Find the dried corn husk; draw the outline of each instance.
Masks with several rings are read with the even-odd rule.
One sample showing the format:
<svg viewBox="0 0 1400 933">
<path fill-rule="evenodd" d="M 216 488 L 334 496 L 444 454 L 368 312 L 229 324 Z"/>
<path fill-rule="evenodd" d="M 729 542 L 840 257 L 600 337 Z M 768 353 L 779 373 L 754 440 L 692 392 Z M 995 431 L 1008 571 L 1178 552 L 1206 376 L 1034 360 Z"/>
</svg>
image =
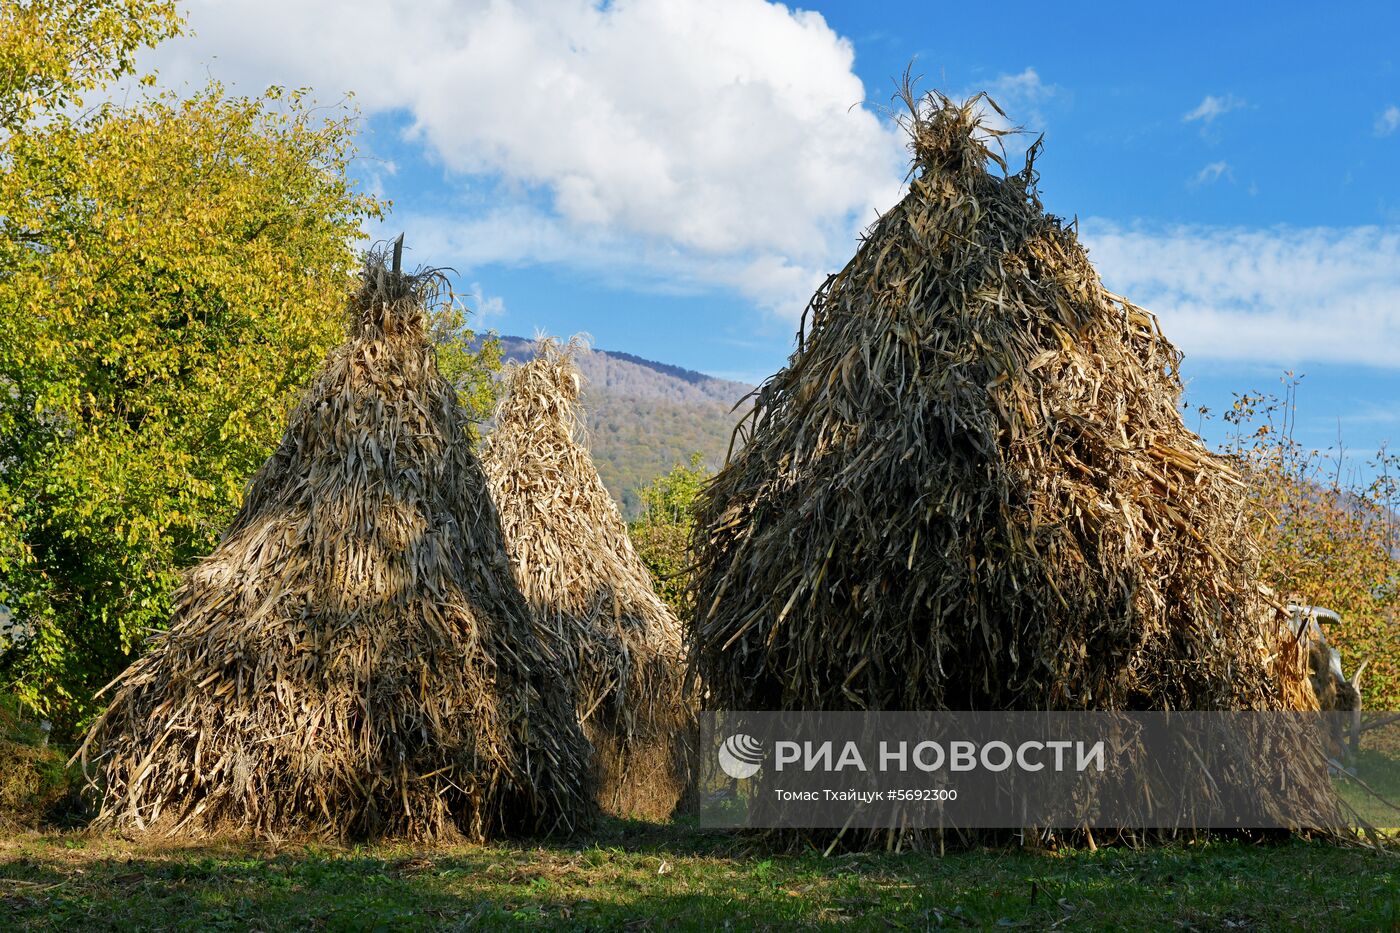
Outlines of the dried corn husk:
<svg viewBox="0 0 1400 933">
<path fill-rule="evenodd" d="M 1008 175 L 978 98 L 960 104 L 936 93 L 919 100 L 905 89 L 913 163 L 908 194 L 867 231 L 855 256 L 817 291 L 805 314 L 797 348 L 785 367 L 759 387 L 727 464 L 701 495 L 695 534 L 693 659 L 715 710 L 1282 710 L 1316 707 L 1296 650 L 1281 646 L 1277 613 L 1257 588 L 1258 547 L 1248 531 L 1244 483 L 1228 463 L 1211 453 L 1180 417 L 1179 355 L 1148 312 L 1105 290 L 1072 226 L 1046 213 L 1039 198 L 1032 145 L 1023 171 Z M 1336 813 L 1325 805 L 1316 825 L 1334 825 Z"/>
<path fill-rule="evenodd" d="M 223 828 L 278 836 L 438 838 L 571 829 L 588 823 L 594 811 L 590 751 L 575 719 L 570 685 L 555 675 L 560 662 L 536 636 L 529 611 L 511 576 L 501 531 L 453 389 L 440 375 L 424 329 L 426 303 L 436 298 L 439 276 L 393 273 L 373 254 L 352 305 L 353 337 L 332 353 L 296 407 L 278 449 L 253 478 L 242 507 L 214 553 L 189 571 L 176 595 L 171 625 L 113 684 L 113 701 L 86 737 L 79 757 L 101 775 L 101 825 L 196 835 Z"/>
<path fill-rule="evenodd" d="M 559 674 L 575 684 L 579 718 L 597 753 L 600 768 L 599 801 L 604 810 L 622 817 L 665 819 L 675 810 L 687 787 L 687 740 L 693 735 L 693 714 L 682 693 L 681 625 L 655 593 L 648 570 L 636 554 L 617 507 L 598 476 L 584 440 L 579 397 L 582 381 L 573 357 L 588 350 L 577 337 L 563 348 L 553 339 L 540 339 L 533 360 L 508 370 L 502 401 L 482 458 L 492 496 L 499 510 L 516 581 L 533 609 L 541 639 L 553 645 L 562 665 Z"/>
<path fill-rule="evenodd" d="M 995 132 L 982 125 L 977 104 L 908 97 L 914 163 L 909 194 L 868 231 L 855 257 L 811 299 L 796 354 L 758 390 L 733 457 L 702 496 L 696 542 L 696 657 L 717 704 L 746 708 L 1269 709 L 1283 705 L 1284 687 L 1263 661 L 1274 653 L 1275 628 L 1254 584 L 1258 548 L 1246 529 L 1244 486 L 1229 464 L 1211 453 L 1180 417 L 1179 357 L 1152 315 L 1104 289 L 1072 227 L 1042 210 L 1031 148 L 1024 171 L 1008 176 L 988 172 Z"/>
</svg>

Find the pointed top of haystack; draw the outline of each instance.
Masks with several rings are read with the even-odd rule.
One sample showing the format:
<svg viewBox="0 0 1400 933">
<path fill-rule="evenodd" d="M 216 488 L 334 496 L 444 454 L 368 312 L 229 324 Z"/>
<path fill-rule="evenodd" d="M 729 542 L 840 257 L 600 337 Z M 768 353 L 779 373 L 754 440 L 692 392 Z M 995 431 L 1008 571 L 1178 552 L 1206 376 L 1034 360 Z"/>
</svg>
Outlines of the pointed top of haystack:
<svg viewBox="0 0 1400 933">
<path fill-rule="evenodd" d="M 1177 353 L 1149 313 L 1105 290 L 1072 228 L 1042 210 L 1031 167 L 1008 177 L 983 116 L 988 98 L 961 102 L 936 94 L 906 97 L 913 164 L 908 194 L 869 229 L 853 259 L 814 294 L 789 364 L 758 389 L 754 409 L 741 428 L 742 446 L 703 494 L 696 524 L 696 649 L 699 670 L 717 707 L 743 709 L 1271 708 L 1284 704 L 1254 584 L 1257 547 L 1247 531 L 1245 485 L 1182 423 Z"/>
<path fill-rule="evenodd" d="M 506 443 L 512 434 L 523 431 L 536 431 L 569 440 L 574 446 L 583 443 L 584 417 L 579 404 L 583 388 L 583 379 L 576 361 L 579 355 L 591 352 L 585 335 L 575 335 L 566 344 L 553 337 L 541 336 L 536 338 L 533 357 L 524 363 L 510 364 L 504 378 L 504 388 L 498 408 L 496 424 L 508 426 L 506 432 L 496 432 L 501 441 L 492 443 Z M 569 450 L 546 444 L 531 444 L 528 449 L 538 456 L 572 454 L 592 460 L 585 447 Z"/>
<path fill-rule="evenodd" d="M 989 163 L 995 163 L 1005 174 L 1007 166 L 1004 156 L 991 147 L 1003 137 L 1018 131 L 992 126 L 989 110 L 1005 118 L 1005 114 L 988 94 L 980 93 L 962 102 L 957 102 L 937 91 L 918 97 L 907 80 L 899 96 L 908 113 L 899 114 L 898 122 L 909 137 L 908 147 L 912 155 L 911 175 L 967 185 L 985 172 Z"/>
<path fill-rule="evenodd" d="M 656 594 L 647 569 L 634 550 L 618 508 L 601 481 L 582 438 L 583 420 L 578 401 L 583 383 L 574 356 L 587 348 L 577 337 L 564 346 L 552 338 L 538 340 L 533 360 L 510 368 L 483 463 L 501 518 L 516 580 L 535 613 L 542 635 L 567 662 L 567 676 L 577 684 L 578 714 L 597 751 L 602 772 L 598 798 L 605 809 L 622 816 L 666 818 L 685 788 L 683 750 L 684 730 L 690 715 L 682 699 L 680 624 Z"/>
<path fill-rule="evenodd" d="M 386 268 L 382 254 L 372 254 L 352 306 L 353 338 L 333 351 L 291 415 L 281 444 L 251 482 L 243 505 L 216 551 L 189 572 L 175 598 L 170 628 L 119 678 L 111 705 L 90 733 L 82 754 L 97 748 L 104 779 L 103 822 L 138 828 L 160 825 L 195 834 L 224 826 L 277 835 L 451 837 L 568 829 L 589 823 L 593 810 L 590 751 L 577 723 L 570 686 L 555 676 L 559 661 L 537 635 L 527 604 L 512 579 L 501 531 L 453 388 L 439 373 L 422 324 L 440 281 L 436 274 L 403 275 Z"/>
<path fill-rule="evenodd" d="M 549 557 L 544 563 L 563 562 L 568 572 L 521 580 L 526 597 L 558 604 L 562 598 L 575 608 L 588 604 L 602 591 L 626 604 L 624 609 L 662 641 L 652 645 L 678 651 L 679 625 L 653 591 L 649 576 L 632 547 L 620 511 L 598 475 L 585 441 L 585 421 L 579 400 L 584 382 L 574 359 L 589 349 L 578 336 L 565 344 L 547 336 L 538 340 L 532 360 L 508 367 L 501 398 L 483 458 L 514 559 L 519 563 L 519 548 L 530 542 L 547 542 Z"/>
<path fill-rule="evenodd" d="M 426 330 L 428 310 L 450 295 L 450 287 L 446 275 L 439 269 L 421 268 L 411 273 L 395 270 L 389 262 L 387 249 L 377 248 L 368 251 L 359 283 L 349 302 L 351 333 L 355 339 L 371 339 L 380 335 L 400 333 L 419 336 Z"/>
</svg>

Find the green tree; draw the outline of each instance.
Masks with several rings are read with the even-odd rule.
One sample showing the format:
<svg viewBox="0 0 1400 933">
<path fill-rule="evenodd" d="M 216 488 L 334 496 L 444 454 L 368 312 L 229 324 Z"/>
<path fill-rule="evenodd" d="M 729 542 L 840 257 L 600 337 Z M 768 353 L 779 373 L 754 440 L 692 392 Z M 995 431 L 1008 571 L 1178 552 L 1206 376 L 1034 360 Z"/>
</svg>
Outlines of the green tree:
<svg viewBox="0 0 1400 933">
<path fill-rule="evenodd" d="M 92 694 L 129 661 L 147 634 L 164 623 L 177 574 L 211 547 L 236 506 L 246 479 L 270 451 L 297 390 L 344 332 L 343 308 L 362 222 L 382 209 L 346 179 L 354 128 L 353 113 L 313 111 L 299 93 L 275 88 L 258 97 L 230 97 L 216 84 L 185 100 L 162 94 L 123 108 L 107 104 L 79 113 L 81 96 L 131 72 L 135 52 L 178 30 L 172 4 L 134 0 L 48 0 L 0 4 L 0 599 L 35 629 L 24 650 L 0 660 L 0 684 L 71 731 L 93 712 Z"/>
<path fill-rule="evenodd" d="M 452 297 L 434 310 L 429 325 L 429 334 L 435 346 L 439 370 L 455 387 L 460 401 L 472 422 L 470 430 L 473 440 L 479 440 L 477 424 L 492 418 L 498 400 L 500 383 L 496 376 L 502 365 L 502 346 L 496 334 L 492 333 L 479 337 L 467 324 L 467 310 Z"/>
<path fill-rule="evenodd" d="M 657 592 L 681 619 L 688 617 L 694 605 L 689 590 L 691 564 L 689 542 L 694 525 L 694 505 L 696 498 L 711 474 L 705 467 L 702 453 L 692 453 L 688 464 L 678 464 L 668 473 L 658 477 L 640 491 L 643 511 L 640 519 L 631 526 L 631 536 L 638 553 L 651 572 Z"/>
</svg>

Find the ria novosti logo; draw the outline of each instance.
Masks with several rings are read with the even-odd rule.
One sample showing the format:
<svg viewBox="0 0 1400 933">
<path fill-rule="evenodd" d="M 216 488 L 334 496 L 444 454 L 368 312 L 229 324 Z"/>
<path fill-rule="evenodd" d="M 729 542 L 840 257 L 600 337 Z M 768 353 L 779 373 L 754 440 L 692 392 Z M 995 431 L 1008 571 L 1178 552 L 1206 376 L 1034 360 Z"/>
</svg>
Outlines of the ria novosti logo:
<svg viewBox="0 0 1400 933">
<path fill-rule="evenodd" d="M 737 733 L 726 739 L 721 745 L 718 752 L 719 764 L 724 773 L 733 779 L 746 779 L 757 773 L 765 756 L 762 744 L 752 736 L 742 733 Z"/>
</svg>

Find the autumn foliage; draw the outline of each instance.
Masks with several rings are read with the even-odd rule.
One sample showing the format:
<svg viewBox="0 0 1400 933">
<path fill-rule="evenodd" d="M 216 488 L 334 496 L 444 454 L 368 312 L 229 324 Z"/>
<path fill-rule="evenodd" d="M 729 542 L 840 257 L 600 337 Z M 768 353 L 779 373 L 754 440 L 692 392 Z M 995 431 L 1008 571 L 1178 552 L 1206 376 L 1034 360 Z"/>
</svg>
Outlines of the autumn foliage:
<svg viewBox="0 0 1400 933">
<path fill-rule="evenodd" d="M 1329 450 L 1308 449 L 1295 437 L 1296 403 L 1300 379 L 1290 372 L 1284 376 L 1282 393 L 1241 393 L 1224 419 L 1231 428 L 1227 449 L 1250 477 L 1255 526 L 1262 546 L 1261 570 L 1266 583 L 1281 597 L 1295 603 L 1332 609 L 1340 614 L 1343 622 L 1323 625 L 1330 643 L 1340 651 L 1347 678 L 1365 662 L 1361 685 L 1365 710 L 1400 709 L 1400 632 L 1397 610 L 1400 588 L 1400 456 L 1384 448 L 1369 457 L 1352 460 L 1341 442 Z"/>
<path fill-rule="evenodd" d="M 166 624 L 177 573 L 210 550 L 237 506 L 246 480 L 271 450 L 296 391 L 345 332 L 344 306 L 362 226 L 382 205 L 358 191 L 347 172 L 356 124 L 353 111 L 316 108 L 298 92 L 274 88 L 253 97 L 230 96 L 216 83 L 187 96 L 135 91 L 118 105 L 111 81 L 135 77 L 134 53 L 179 29 L 172 5 L 141 0 L 53 0 L 0 5 L 0 598 L 33 632 L 23 651 L 0 656 L 0 684 L 67 734 L 95 712 L 94 693 L 141 651 L 147 636 Z"/>
</svg>

